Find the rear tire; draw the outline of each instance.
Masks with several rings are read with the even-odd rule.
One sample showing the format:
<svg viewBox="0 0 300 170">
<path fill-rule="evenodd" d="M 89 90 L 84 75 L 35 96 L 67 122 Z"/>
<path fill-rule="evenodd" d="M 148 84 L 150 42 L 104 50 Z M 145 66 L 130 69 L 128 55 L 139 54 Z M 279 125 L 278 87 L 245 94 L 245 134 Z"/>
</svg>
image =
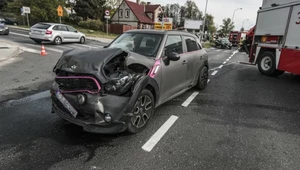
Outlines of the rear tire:
<svg viewBox="0 0 300 170">
<path fill-rule="evenodd" d="M 263 53 L 263 54 L 259 56 L 258 61 L 258 68 L 261 73 L 268 76 L 279 76 L 283 74 L 284 72 L 285 71 L 276 70 L 276 62 L 274 53 L 269 51 L 267 51 Z"/>
<path fill-rule="evenodd" d="M 206 66 L 204 66 L 201 70 L 199 75 L 197 85 L 196 83 L 196 88 L 200 90 L 204 90 L 207 85 L 208 81 L 208 67 Z"/>
<path fill-rule="evenodd" d="M 58 36 L 57 38 L 56 36 L 53 42 L 53 44 L 58 45 L 62 44 L 62 38 Z"/>
<path fill-rule="evenodd" d="M 133 115 L 131 119 L 129 120 L 127 130 L 129 133 L 134 134 L 141 132 L 147 125 L 151 119 L 152 116 L 154 112 L 155 103 L 153 95 L 148 89 L 144 89 L 139 96 L 136 102 L 132 112 L 133 112 Z"/>
</svg>

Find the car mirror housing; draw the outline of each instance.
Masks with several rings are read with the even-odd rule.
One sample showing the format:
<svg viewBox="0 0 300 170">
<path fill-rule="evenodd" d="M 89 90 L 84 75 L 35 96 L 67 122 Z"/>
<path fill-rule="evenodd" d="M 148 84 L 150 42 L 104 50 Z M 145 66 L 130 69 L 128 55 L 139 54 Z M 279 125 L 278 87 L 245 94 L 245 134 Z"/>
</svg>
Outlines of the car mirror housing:
<svg viewBox="0 0 300 170">
<path fill-rule="evenodd" d="M 167 55 L 167 58 L 172 61 L 176 61 L 180 59 L 180 58 L 179 54 L 175 52 L 171 52 L 171 53 Z"/>
</svg>

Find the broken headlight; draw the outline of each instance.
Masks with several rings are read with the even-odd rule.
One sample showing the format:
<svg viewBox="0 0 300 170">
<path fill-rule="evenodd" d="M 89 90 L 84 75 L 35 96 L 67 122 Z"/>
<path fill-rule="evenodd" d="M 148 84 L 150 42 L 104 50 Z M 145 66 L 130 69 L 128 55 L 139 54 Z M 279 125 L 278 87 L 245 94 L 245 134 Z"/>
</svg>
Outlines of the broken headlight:
<svg viewBox="0 0 300 170">
<path fill-rule="evenodd" d="M 104 88 L 106 92 L 110 94 L 121 95 L 125 93 L 130 89 L 133 84 L 135 80 L 134 76 L 130 75 L 127 75 L 121 78 L 116 80 L 112 80 L 105 84 Z"/>
</svg>

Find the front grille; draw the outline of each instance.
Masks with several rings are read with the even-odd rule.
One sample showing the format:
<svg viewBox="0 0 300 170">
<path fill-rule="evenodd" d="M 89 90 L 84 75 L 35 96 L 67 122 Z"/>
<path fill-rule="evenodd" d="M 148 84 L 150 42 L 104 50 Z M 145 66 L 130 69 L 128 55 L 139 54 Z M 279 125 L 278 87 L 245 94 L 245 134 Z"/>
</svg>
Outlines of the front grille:
<svg viewBox="0 0 300 170">
<path fill-rule="evenodd" d="M 100 90 L 101 89 L 99 84 L 95 78 L 88 76 L 57 76 L 55 79 L 56 83 L 58 84 L 59 88 L 62 92 L 85 92 L 94 93 L 98 93 Z"/>
</svg>

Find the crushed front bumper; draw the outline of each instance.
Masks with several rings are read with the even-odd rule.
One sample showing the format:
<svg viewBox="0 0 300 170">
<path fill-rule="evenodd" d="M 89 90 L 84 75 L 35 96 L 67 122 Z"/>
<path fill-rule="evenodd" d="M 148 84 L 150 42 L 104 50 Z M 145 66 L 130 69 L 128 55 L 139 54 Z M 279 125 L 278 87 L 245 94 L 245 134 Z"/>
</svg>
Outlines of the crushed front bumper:
<svg viewBox="0 0 300 170">
<path fill-rule="evenodd" d="M 78 114 L 76 118 L 71 115 L 70 113 L 57 98 L 55 94 L 51 94 L 53 111 L 61 117 L 66 120 L 77 125 L 82 126 L 85 131 L 94 133 L 109 134 L 124 132 L 127 128 L 127 122 L 131 119 L 131 114 L 125 114 L 124 111 L 129 101 L 129 97 L 114 96 L 112 95 L 101 96 L 97 94 L 90 94 L 86 94 L 86 103 L 80 106 L 77 102 L 77 94 L 64 94 L 64 96 L 68 101 L 78 112 Z M 106 114 L 110 114 L 112 119 L 110 122 L 106 122 L 104 118 Z"/>
</svg>

